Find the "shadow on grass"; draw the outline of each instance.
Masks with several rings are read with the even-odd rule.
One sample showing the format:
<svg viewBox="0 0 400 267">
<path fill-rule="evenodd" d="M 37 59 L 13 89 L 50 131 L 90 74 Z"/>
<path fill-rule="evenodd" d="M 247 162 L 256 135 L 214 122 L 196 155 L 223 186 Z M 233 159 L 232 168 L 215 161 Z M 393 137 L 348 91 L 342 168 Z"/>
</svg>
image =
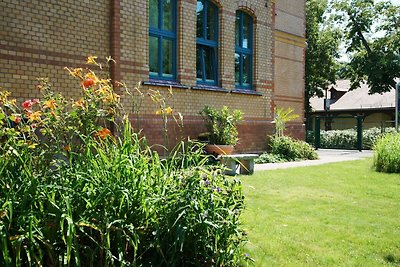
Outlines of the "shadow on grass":
<svg viewBox="0 0 400 267">
<path fill-rule="evenodd" d="M 387 254 L 389 255 L 384 256 L 384 260 L 389 263 L 394 264 L 400 264 L 400 256 L 398 256 L 391 254 Z"/>
</svg>

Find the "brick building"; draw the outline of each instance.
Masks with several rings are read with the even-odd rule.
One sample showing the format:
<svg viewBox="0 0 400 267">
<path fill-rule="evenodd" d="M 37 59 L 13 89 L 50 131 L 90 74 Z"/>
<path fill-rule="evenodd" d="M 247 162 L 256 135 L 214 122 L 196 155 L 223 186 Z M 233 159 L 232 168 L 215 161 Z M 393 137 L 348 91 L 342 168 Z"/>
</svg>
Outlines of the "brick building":
<svg viewBox="0 0 400 267">
<path fill-rule="evenodd" d="M 239 151 L 260 151 L 266 147 L 266 135 L 273 133 L 273 111 L 275 106 L 293 107 L 301 118 L 289 126 L 292 134 L 299 138 L 304 138 L 303 113 L 304 89 L 305 1 L 281 0 L 122 0 L 77 1 L 69 0 L 32 0 L 28 1 L 4 0 L 0 2 L 2 13 L 0 20 L 0 87 L 11 91 L 19 100 L 36 97 L 40 94 L 35 87 L 37 76 L 48 77 L 56 90 L 61 92 L 67 97 L 78 97 L 80 89 L 63 68 L 81 66 L 87 55 L 97 55 L 100 59 L 111 55 L 117 62 L 109 71 L 112 78 L 125 83 L 132 89 L 140 80 L 143 84 L 141 89 L 144 94 L 150 89 L 158 90 L 167 96 L 169 87 L 172 86 L 173 96 L 166 101 L 173 109 L 182 113 L 184 117 L 184 134 L 194 137 L 205 130 L 199 112 L 206 104 L 215 107 L 226 105 L 233 109 L 243 110 L 245 119 L 239 126 L 240 143 L 235 147 Z M 150 143 L 162 143 L 162 120 L 155 112 L 158 106 L 145 96 L 139 114 L 139 122 Z M 132 100 L 121 92 L 124 105 L 130 109 L 133 105 Z M 171 121 L 170 137 L 172 143 L 175 139 L 176 126 Z"/>
</svg>

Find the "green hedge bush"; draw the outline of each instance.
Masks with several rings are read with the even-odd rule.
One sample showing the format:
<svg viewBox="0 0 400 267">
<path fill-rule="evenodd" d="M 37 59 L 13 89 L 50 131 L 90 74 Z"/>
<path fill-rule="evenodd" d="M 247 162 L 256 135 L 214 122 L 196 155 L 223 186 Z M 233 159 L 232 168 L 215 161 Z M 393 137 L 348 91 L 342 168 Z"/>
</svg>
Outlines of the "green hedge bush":
<svg viewBox="0 0 400 267">
<path fill-rule="evenodd" d="M 374 166 L 376 170 L 380 172 L 395 173 L 400 173 L 400 133 L 390 133 L 392 134 L 387 134 L 382 137 L 378 139 L 374 147 Z"/>
<path fill-rule="evenodd" d="M 275 136 L 271 138 L 270 148 L 271 146 L 271 153 L 278 156 L 278 157 L 287 161 L 304 160 L 308 159 L 310 160 L 317 159 L 318 156 L 314 148 L 310 145 L 303 141 L 296 140 L 288 136 Z"/>
<path fill-rule="evenodd" d="M 348 149 L 356 149 L 357 143 L 357 131 L 354 129 L 348 129 L 344 130 L 331 130 L 327 131 L 321 130 L 321 148 Z M 363 130 L 363 149 L 371 149 L 378 138 L 382 136 L 382 132 L 380 128 L 375 127 L 373 128 Z M 314 132 L 308 130 L 307 135 L 307 142 L 314 145 Z M 395 128 L 386 128 L 384 133 L 391 133 L 395 132 Z"/>
<path fill-rule="evenodd" d="M 43 100 L 26 100 L 20 108 L 13 99 L 8 99 L 9 92 L 0 92 L 0 266 L 236 266 L 245 258 L 241 251 L 244 238 L 239 223 L 239 217 L 243 209 L 243 196 L 240 181 L 223 175 L 224 167 L 206 165 L 208 158 L 202 154 L 202 145 L 191 143 L 183 143 L 166 159 L 161 159 L 131 127 L 127 120 L 117 124 L 119 98 L 113 91 L 109 80 L 100 80 L 93 72 L 76 69 L 68 71 L 82 84 L 83 98 L 77 101 L 65 100 L 61 95 L 53 93 L 46 82 L 40 85 L 44 94 Z M 108 128 L 112 124 L 117 130 L 119 136 L 114 136 Z"/>
</svg>

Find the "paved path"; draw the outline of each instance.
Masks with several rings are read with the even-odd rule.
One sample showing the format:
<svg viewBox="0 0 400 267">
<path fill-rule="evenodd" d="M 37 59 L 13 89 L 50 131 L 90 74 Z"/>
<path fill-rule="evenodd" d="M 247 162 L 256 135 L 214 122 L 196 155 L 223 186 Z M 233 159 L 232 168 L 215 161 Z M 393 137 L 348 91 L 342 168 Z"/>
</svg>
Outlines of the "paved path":
<svg viewBox="0 0 400 267">
<path fill-rule="evenodd" d="M 294 162 L 278 163 L 255 164 L 255 171 L 265 170 L 282 169 L 296 167 L 308 166 L 319 165 L 328 163 L 345 161 L 362 159 L 369 157 L 373 157 L 373 151 L 369 150 L 365 150 L 361 152 L 354 150 L 347 150 L 325 149 L 318 149 L 317 152 L 319 156 L 319 160 L 310 160 Z"/>
</svg>

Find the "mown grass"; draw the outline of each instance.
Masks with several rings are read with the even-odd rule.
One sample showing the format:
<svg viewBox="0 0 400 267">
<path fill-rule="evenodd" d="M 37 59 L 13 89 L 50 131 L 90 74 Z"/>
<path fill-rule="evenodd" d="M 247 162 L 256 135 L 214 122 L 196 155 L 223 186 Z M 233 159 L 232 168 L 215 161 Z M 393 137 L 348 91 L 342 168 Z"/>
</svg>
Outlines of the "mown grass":
<svg viewBox="0 0 400 267">
<path fill-rule="evenodd" d="M 372 168 L 372 159 L 344 162 L 318 166 L 259 172 L 251 176 L 242 176 L 247 208 L 241 218 L 250 241 L 246 246 L 246 251 L 255 261 L 255 266 L 375 266 L 379 265 L 400 266 L 400 174 L 377 173 Z"/>
</svg>

